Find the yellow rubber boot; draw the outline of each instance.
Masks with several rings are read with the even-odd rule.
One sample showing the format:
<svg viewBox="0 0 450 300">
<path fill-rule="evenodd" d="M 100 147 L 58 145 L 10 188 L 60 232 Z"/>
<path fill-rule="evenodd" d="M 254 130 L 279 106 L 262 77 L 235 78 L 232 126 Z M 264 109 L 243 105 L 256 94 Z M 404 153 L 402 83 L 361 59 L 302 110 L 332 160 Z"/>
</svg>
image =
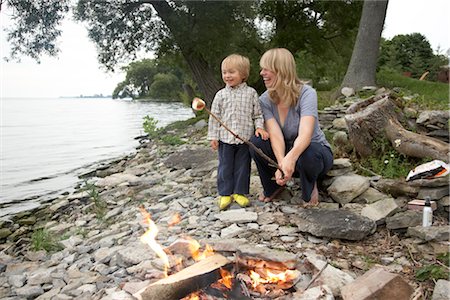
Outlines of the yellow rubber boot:
<svg viewBox="0 0 450 300">
<path fill-rule="evenodd" d="M 250 202 L 250 201 L 246 196 L 239 194 L 234 194 L 233 197 L 236 203 L 238 203 L 241 207 L 245 207 L 249 206 Z"/>
<path fill-rule="evenodd" d="M 222 210 L 226 209 L 232 202 L 231 196 L 221 196 L 219 199 L 219 209 Z"/>
</svg>

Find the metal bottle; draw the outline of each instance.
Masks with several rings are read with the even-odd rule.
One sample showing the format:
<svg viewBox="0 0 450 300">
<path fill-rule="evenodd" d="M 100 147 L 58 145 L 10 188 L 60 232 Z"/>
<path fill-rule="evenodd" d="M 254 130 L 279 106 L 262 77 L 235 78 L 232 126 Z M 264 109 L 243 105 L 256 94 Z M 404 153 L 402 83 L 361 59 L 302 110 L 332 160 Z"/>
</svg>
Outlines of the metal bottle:
<svg viewBox="0 0 450 300">
<path fill-rule="evenodd" d="M 426 197 L 425 201 L 425 205 L 423 208 L 423 213 L 422 226 L 424 227 L 428 227 L 432 225 L 433 213 L 431 206 L 430 197 Z"/>
</svg>

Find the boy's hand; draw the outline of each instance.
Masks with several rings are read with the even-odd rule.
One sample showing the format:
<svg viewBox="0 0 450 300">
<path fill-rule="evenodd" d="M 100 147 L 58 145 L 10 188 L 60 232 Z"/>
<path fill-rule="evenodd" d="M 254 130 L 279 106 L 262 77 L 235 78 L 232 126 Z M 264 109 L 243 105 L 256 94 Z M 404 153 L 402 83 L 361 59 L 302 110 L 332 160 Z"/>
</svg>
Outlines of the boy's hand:
<svg viewBox="0 0 450 300">
<path fill-rule="evenodd" d="M 257 128 L 255 132 L 255 136 L 259 136 L 260 137 L 264 140 L 267 140 L 269 137 L 269 133 L 265 130 L 262 128 Z"/>
<path fill-rule="evenodd" d="M 212 149 L 215 150 L 217 150 L 219 145 L 219 144 L 218 140 L 211 140 L 210 144 Z"/>
</svg>

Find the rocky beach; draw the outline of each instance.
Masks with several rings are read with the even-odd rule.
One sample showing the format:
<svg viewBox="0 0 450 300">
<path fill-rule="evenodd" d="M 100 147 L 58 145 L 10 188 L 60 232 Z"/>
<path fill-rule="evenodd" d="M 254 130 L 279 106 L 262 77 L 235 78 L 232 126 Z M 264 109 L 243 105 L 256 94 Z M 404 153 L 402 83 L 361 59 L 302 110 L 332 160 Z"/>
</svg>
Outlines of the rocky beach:
<svg viewBox="0 0 450 300">
<path fill-rule="evenodd" d="M 201 120 L 165 130 L 164 135 L 178 137 L 181 142 L 174 145 L 144 138 L 134 154 L 121 158 L 83 175 L 85 181 L 74 193 L 64 194 L 33 209 L 19 214 L 2 216 L 0 222 L 0 299 L 134 299 L 139 291 L 164 277 L 164 261 L 140 238 L 148 228 L 142 209 L 149 213 L 159 230 L 155 239 L 169 254 L 169 275 L 195 264 L 192 254 L 186 252 L 186 240 L 195 239 L 203 250 L 207 244 L 216 252 L 234 262 L 237 254 L 277 261 L 299 271 L 299 276 L 290 288 L 271 295 L 272 299 L 356 299 L 361 287 L 373 286 L 370 296 L 396 297 L 379 299 L 448 299 L 450 284 L 448 280 L 417 279 L 417 271 L 427 266 L 440 266 L 448 276 L 449 263 L 443 263 L 436 257 L 449 252 L 449 176 L 435 179 L 421 179 L 409 182 L 359 175 L 348 157 L 335 157 L 334 165 L 321 189 L 319 207 L 303 208 L 299 200 L 300 191 L 295 180 L 274 202 L 262 203 L 257 200 L 261 187 L 254 164 L 252 170 L 249 207 L 241 208 L 235 202 L 227 211 L 219 211 L 217 204 L 216 178 L 217 174 L 217 153 L 211 150 L 206 139 L 206 121 Z M 334 143 L 345 149 L 345 124 L 343 120 L 348 102 L 325 109 L 320 114 L 322 127 L 333 135 Z M 433 226 L 422 227 L 422 212 L 407 206 L 409 201 L 429 197 L 436 203 Z M 443 117 L 448 122 L 448 112 L 424 112 L 416 119 L 435 132 Z M 49 233 L 57 247 L 51 251 L 33 250 L 39 231 Z M 205 295 L 203 299 L 226 299 L 219 296 Z M 252 295 L 251 299 L 265 299 L 264 295 Z M 174 222 L 174 215 L 180 219 Z"/>
</svg>

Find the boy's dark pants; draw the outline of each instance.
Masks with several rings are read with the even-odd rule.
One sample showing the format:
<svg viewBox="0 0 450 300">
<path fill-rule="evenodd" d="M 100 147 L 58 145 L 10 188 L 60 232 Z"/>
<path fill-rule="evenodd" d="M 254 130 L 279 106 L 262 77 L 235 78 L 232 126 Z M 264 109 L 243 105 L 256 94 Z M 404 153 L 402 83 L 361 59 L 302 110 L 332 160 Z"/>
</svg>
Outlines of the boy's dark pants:
<svg viewBox="0 0 450 300">
<path fill-rule="evenodd" d="M 315 183 L 319 180 L 330 170 L 333 164 L 333 155 L 331 149 L 318 143 L 311 143 L 301 155 L 297 161 L 294 174 L 295 177 L 300 177 L 300 180 L 302 192 L 302 199 L 309 202 Z M 255 162 L 264 190 L 264 196 L 269 197 L 280 187 L 273 179 L 276 170 L 277 169 L 269 166 L 267 161 L 257 154 L 254 150 L 250 148 L 250 153 Z M 259 148 L 268 156 L 276 161 L 276 159 L 269 140 L 263 140 L 259 137 L 253 136 L 250 140 L 255 146 Z M 291 149 L 286 149 L 287 151 Z"/>
<path fill-rule="evenodd" d="M 219 195 L 224 196 L 228 196 L 234 194 L 248 194 L 249 192 L 251 159 L 248 147 L 246 144 L 228 144 L 219 141 L 219 147 L 218 151 L 219 159 L 218 173 L 217 177 L 218 191 Z"/>
</svg>

